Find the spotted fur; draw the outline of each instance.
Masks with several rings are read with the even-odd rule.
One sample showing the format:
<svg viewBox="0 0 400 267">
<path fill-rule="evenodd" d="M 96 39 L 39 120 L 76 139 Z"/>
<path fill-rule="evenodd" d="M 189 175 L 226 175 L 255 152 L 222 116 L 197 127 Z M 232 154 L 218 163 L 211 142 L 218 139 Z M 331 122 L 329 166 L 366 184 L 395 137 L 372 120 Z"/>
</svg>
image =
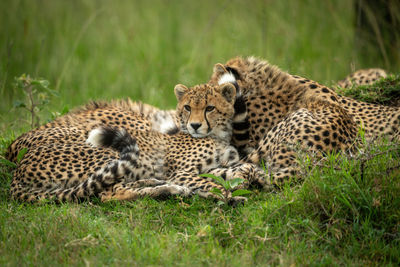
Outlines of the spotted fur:
<svg viewBox="0 0 400 267">
<path fill-rule="evenodd" d="M 105 108 L 98 105 L 83 109 L 83 114 L 77 112 L 23 135 L 13 144 L 11 149 L 26 147 L 27 152 L 14 172 L 10 190 L 11 196 L 15 199 L 34 202 L 43 199 L 53 199 L 57 201 L 79 201 L 99 196 L 104 201 L 113 199 L 122 200 L 133 200 L 143 196 L 160 197 L 177 194 L 186 196 L 198 193 L 201 197 L 216 197 L 209 192 L 213 188 L 225 189 L 210 179 L 198 175 L 202 173 L 210 173 L 229 179 L 241 177 L 247 180 L 244 186 L 254 183 L 267 188 L 269 184 L 265 177 L 265 173 L 255 165 L 250 163 L 240 164 L 237 150 L 229 144 L 231 132 L 229 126 L 234 113 L 233 104 L 235 97 L 235 88 L 230 84 L 213 87 L 206 85 L 190 89 L 180 85 L 181 90 L 175 90 L 181 105 L 178 104 L 177 112 L 182 111 L 182 105 L 188 105 L 199 114 L 199 118 L 188 114 L 191 123 L 198 118 L 210 120 L 204 138 L 195 138 L 186 133 L 181 132 L 171 135 L 152 130 L 151 124 L 145 114 L 129 113 L 124 110 L 114 110 L 109 105 Z M 211 98 L 206 97 L 200 101 L 186 102 L 191 95 L 209 96 L 211 93 Z M 222 108 L 214 99 L 231 103 L 229 108 Z M 197 109 L 211 105 L 215 108 L 206 112 Z M 88 125 L 82 125 L 78 122 L 84 117 Z M 101 123 L 105 115 L 107 124 Z M 239 197 L 232 200 L 241 200 Z M 14 156 L 15 152 L 8 154 Z"/>
<path fill-rule="evenodd" d="M 338 81 L 336 85 L 337 86 L 344 88 L 349 88 L 353 86 L 368 85 L 372 84 L 381 79 L 382 78 L 386 78 L 388 74 L 385 70 L 377 68 L 371 68 L 369 69 L 364 69 L 358 70 L 352 73 L 342 80 Z"/>
<path fill-rule="evenodd" d="M 359 128 L 363 126 L 367 139 L 383 136 L 390 139 L 398 140 L 400 121 L 400 109 L 364 103 L 359 101 L 338 95 L 334 90 L 308 79 L 286 73 L 265 61 L 253 57 L 245 58 L 238 57 L 230 60 L 225 64 L 216 64 L 209 85 L 218 84 L 221 78 L 228 73 L 233 74 L 246 104 L 249 127 L 249 138 L 240 140 L 254 150 L 245 159 L 250 162 L 259 163 L 262 159 L 269 168 L 275 183 L 279 184 L 297 173 L 295 147 L 317 152 L 328 152 L 334 150 L 349 150 L 355 142 Z M 232 139 L 234 146 L 238 145 L 238 139 L 234 130 Z"/>
<path fill-rule="evenodd" d="M 59 142 L 66 142 L 65 138 L 70 138 L 70 142 L 77 141 L 84 142 L 88 133 L 92 130 L 102 125 L 127 128 L 128 132 L 132 130 L 152 130 L 170 134 L 176 133 L 178 129 L 174 110 L 163 111 L 153 106 L 139 102 L 134 102 L 129 99 L 124 100 L 116 100 L 108 102 L 92 102 L 82 107 L 77 108 L 71 112 L 24 134 L 17 138 L 8 149 L 6 153 L 6 158 L 15 163 L 19 151 L 23 148 L 30 148 L 39 145 L 48 139 L 42 132 L 46 133 L 46 129 L 55 129 L 53 130 L 68 128 L 85 132 L 85 137 L 78 135 L 66 136 L 60 132 L 62 136 Z"/>
<path fill-rule="evenodd" d="M 232 133 L 232 122 L 235 114 L 234 105 L 236 94 L 236 89 L 231 83 L 226 83 L 218 86 L 210 86 L 206 84 L 194 87 L 190 89 L 183 85 L 177 85 L 175 88 L 175 93 L 178 99 L 177 110 L 177 116 L 179 119 L 181 131 L 200 138 L 209 136 L 225 142 L 230 141 Z"/>
</svg>

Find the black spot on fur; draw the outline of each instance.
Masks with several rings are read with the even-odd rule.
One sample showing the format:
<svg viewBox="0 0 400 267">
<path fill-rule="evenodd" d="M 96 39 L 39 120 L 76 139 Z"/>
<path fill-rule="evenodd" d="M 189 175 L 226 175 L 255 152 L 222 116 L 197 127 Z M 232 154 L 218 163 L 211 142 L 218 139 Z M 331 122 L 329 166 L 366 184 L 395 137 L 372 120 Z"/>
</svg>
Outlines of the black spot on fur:
<svg viewBox="0 0 400 267">
<path fill-rule="evenodd" d="M 113 175 L 116 175 L 118 171 L 118 164 L 114 164 L 111 168 L 111 170 L 110 170 Z"/>
</svg>

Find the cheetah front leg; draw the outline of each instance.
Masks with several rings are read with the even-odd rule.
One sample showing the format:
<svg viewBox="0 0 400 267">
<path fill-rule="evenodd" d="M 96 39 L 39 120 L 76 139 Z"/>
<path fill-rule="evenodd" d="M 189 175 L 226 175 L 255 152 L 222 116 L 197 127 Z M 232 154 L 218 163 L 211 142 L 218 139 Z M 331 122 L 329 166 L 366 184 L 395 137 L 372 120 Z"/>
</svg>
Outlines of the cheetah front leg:
<svg viewBox="0 0 400 267">
<path fill-rule="evenodd" d="M 256 186 L 261 187 L 266 191 L 270 191 L 273 187 L 271 181 L 264 171 L 255 164 L 239 162 L 231 166 L 224 168 L 216 168 L 207 172 L 209 173 L 221 177 L 225 180 L 230 180 L 236 178 L 241 178 L 246 181 L 240 185 L 240 188 L 246 188 L 251 185 L 255 185 Z"/>
<path fill-rule="evenodd" d="M 105 192 L 101 193 L 100 197 L 102 202 L 113 200 L 126 200 L 126 201 L 139 199 L 147 196 L 155 199 L 165 198 L 169 196 L 176 195 L 188 196 L 191 194 L 191 190 L 187 187 L 169 183 L 163 180 L 153 179 L 146 179 L 140 180 L 133 182 L 122 182 L 114 185 L 112 189 Z"/>
<path fill-rule="evenodd" d="M 243 197 L 231 197 L 231 192 L 226 192 L 224 188 L 207 178 L 198 176 L 196 173 L 185 171 L 177 171 L 169 177 L 171 177 L 168 181 L 155 179 L 145 179 L 132 182 L 121 182 L 113 186 L 112 190 L 105 191 L 100 195 L 103 202 L 111 200 L 134 200 L 145 197 L 160 198 L 164 198 L 175 195 L 188 196 L 196 194 L 204 198 L 214 198 L 219 199 L 219 197 L 211 192 L 209 191 L 213 188 L 218 188 L 223 192 L 227 193 L 230 203 L 234 204 L 245 201 Z M 218 171 L 218 175 L 222 173 Z"/>
<path fill-rule="evenodd" d="M 210 178 L 200 176 L 195 172 L 181 170 L 174 173 L 171 177 L 169 181 L 172 183 L 184 186 L 190 189 L 192 193 L 204 198 L 211 198 L 221 200 L 219 196 L 210 191 L 214 188 L 219 188 L 228 199 L 230 204 L 234 205 L 238 203 L 242 203 L 247 199 L 243 197 L 232 197 L 231 192 L 225 190 L 222 185 L 217 184 L 215 181 Z"/>
<path fill-rule="evenodd" d="M 290 180 L 291 177 L 299 173 L 300 169 L 296 160 L 297 155 L 293 149 L 294 145 L 286 144 L 282 142 L 273 142 L 276 140 L 270 140 L 268 139 L 262 142 L 259 148 L 248 155 L 244 160 L 245 161 L 250 162 L 254 164 L 263 164 L 265 167 L 266 179 L 271 187 L 279 187 Z"/>
</svg>

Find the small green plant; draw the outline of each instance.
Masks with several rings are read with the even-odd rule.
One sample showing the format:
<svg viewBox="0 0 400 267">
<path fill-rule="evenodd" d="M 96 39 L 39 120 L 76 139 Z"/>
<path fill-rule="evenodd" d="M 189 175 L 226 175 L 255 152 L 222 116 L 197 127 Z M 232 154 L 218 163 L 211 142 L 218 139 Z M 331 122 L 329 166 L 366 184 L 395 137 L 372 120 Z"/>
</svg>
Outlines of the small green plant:
<svg viewBox="0 0 400 267">
<path fill-rule="evenodd" d="M 15 77 L 15 88 L 18 90 L 22 90 L 26 99 L 14 101 L 13 108 L 23 108 L 29 111 L 31 115 L 31 119 L 30 122 L 31 128 L 38 127 L 40 123 L 40 119 L 38 113 L 48 104 L 50 100 L 50 96 L 58 96 L 57 92 L 49 88 L 49 81 L 41 78 L 32 78 L 28 75 L 24 74 L 19 77 Z"/>
<path fill-rule="evenodd" d="M 0 155 L 0 177 L 3 176 L 10 180 L 12 179 L 12 175 L 10 172 L 10 170 L 16 168 L 17 166 L 17 164 L 8 160 L 2 155 Z M 24 148 L 20 150 L 17 156 L 17 163 L 19 163 L 27 152 L 27 148 Z M 0 142 L 4 143 L 4 139 L 1 139 Z"/>
<path fill-rule="evenodd" d="M 218 203 L 218 205 L 227 205 L 229 201 L 232 197 L 242 196 L 247 195 L 252 193 L 251 191 L 243 189 L 239 189 L 233 190 L 236 188 L 241 184 L 244 183 L 245 179 L 239 178 L 234 178 L 229 180 L 225 180 L 221 177 L 211 174 L 200 174 L 201 177 L 206 177 L 214 179 L 215 181 L 225 189 L 224 192 L 220 189 L 218 188 L 214 188 L 209 191 L 214 194 L 220 198 L 221 199 Z M 230 196 L 229 197 L 229 192 L 232 192 Z"/>
<path fill-rule="evenodd" d="M 48 120 L 47 122 L 49 122 L 57 118 L 58 117 L 62 116 L 68 113 L 69 111 L 69 106 L 67 105 L 65 105 L 61 111 L 62 112 L 55 111 L 51 112 L 51 116 Z"/>
</svg>

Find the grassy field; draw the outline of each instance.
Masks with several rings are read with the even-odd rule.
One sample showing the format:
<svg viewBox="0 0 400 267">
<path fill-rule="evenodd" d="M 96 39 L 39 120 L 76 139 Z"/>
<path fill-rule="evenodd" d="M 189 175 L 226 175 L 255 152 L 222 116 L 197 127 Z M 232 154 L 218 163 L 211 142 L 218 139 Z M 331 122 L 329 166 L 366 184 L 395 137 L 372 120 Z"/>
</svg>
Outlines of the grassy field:
<svg viewBox="0 0 400 267">
<path fill-rule="evenodd" d="M 0 91 L 2 98 L 0 109 L 2 122 L 0 130 L 7 132 L 8 129 L 21 132 L 21 115 L 18 110 L 12 110 L 11 117 L 9 112 L 13 102 L 22 95 L 13 88 L 14 77 L 26 73 L 34 77 L 42 77 L 51 81 L 51 86 L 59 92 L 60 97 L 53 100 L 48 108 L 52 111 L 59 110 L 65 106 L 72 107 L 85 103 L 90 99 L 108 99 L 120 97 L 129 97 L 162 107 L 171 108 L 175 106 L 175 98 L 172 92 L 175 84 L 180 83 L 191 85 L 207 81 L 216 62 L 224 62 L 237 55 L 254 55 L 264 58 L 286 70 L 328 84 L 345 76 L 354 68 L 367 67 L 356 56 L 353 37 L 353 15 L 352 4 L 347 1 L 294 1 L 289 5 L 281 1 L 233 1 L 163 1 L 67 1 L 6 1 L 0 3 L 1 12 L 0 25 Z M 375 62 L 376 68 L 384 63 Z"/>
<path fill-rule="evenodd" d="M 6 0 L 0 2 L 0 153 L 17 136 L 30 128 L 28 111 L 13 107 L 16 100 L 23 100 L 24 94 L 14 86 L 14 78 L 24 73 L 49 80 L 51 88 L 59 93 L 40 112 L 42 123 L 51 118 L 53 113 L 69 109 L 93 99 L 107 99 L 128 97 L 164 108 L 173 108 L 176 103 L 172 88 L 178 83 L 189 85 L 206 82 L 214 64 L 238 55 L 253 55 L 264 58 L 286 70 L 329 85 L 345 76 L 353 69 L 383 66 L 383 59 L 372 66 L 358 56 L 354 44 L 354 12 L 351 0 L 325 1 L 314 0 L 290 1 L 234 1 L 48 1 Z M 7 197 L 11 173 L 4 166 L 0 166 L 0 265 L 137 265 L 218 265 L 225 266 L 262 265 L 398 265 L 400 260 L 400 173 L 394 168 L 400 160 L 398 149 L 382 145 L 354 158 L 331 156 L 322 168 L 305 169 L 308 176 L 304 184 L 284 188 L 279 192 L 268 193 L 255 191 L 243 207 L 218 207 L 214 202 L 198 198 L 186 199 L 175 198 L 164 201 L 145 199 L 131 203 L 100 203 L 96 201 L 84 204 L 32 205 L 12 201 Z M 377 155 L 369 159 L 364 155 Z"/>
</svg>

